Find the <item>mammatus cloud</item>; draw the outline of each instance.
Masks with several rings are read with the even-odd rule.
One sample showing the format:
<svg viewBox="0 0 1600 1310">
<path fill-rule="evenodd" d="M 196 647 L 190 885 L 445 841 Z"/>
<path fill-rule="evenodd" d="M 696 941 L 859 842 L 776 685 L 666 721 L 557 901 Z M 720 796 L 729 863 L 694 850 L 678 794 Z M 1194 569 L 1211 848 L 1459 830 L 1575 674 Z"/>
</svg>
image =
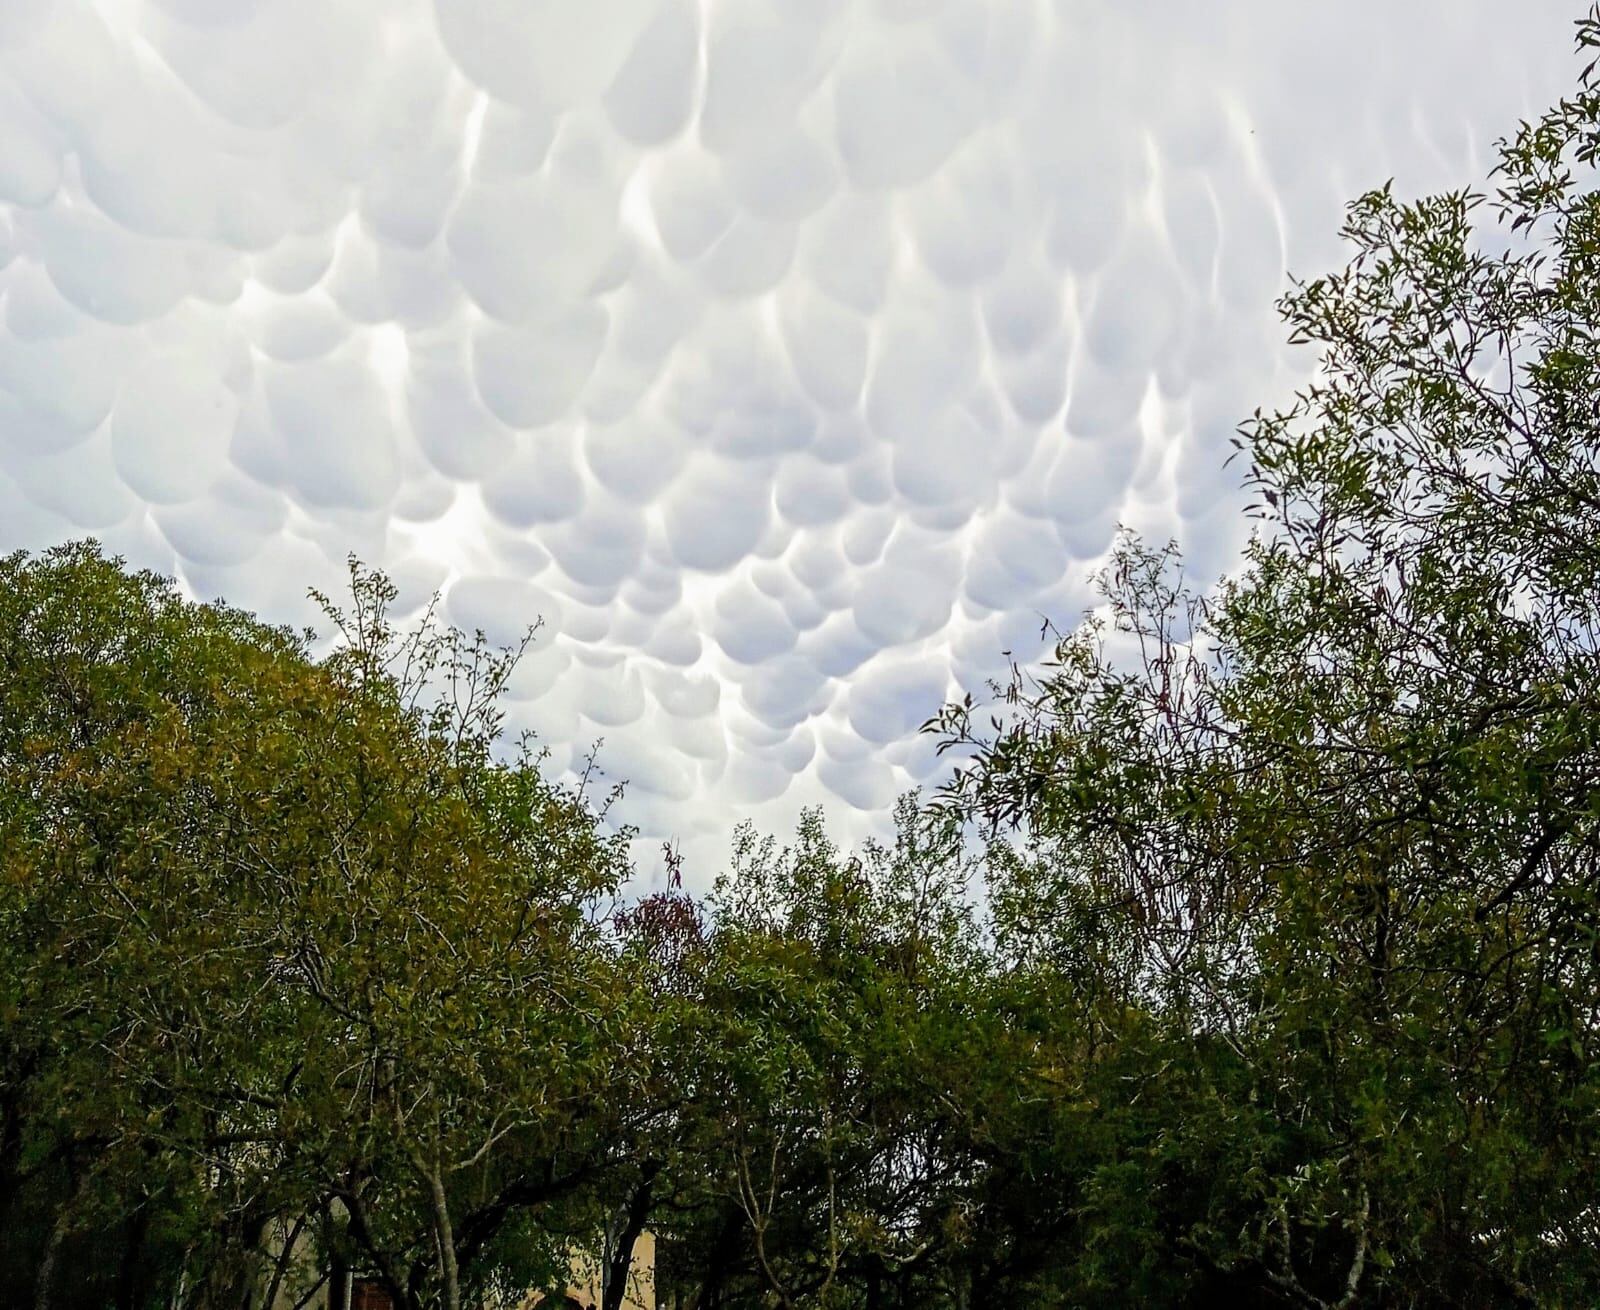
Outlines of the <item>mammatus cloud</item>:
<svg viewBox="0 0 1600 1310">
<path fill-rule="evenodd" d="M 1070 619 L 1119 520 L 1182 539 L 1199 571 L 1220 571 L 1241 537 L 1225 443 L 1240 415 L 1287 392 L 1307 363 L 1284 352 L 1271 308 L 1286 273 L 1330 266 L 1342 201 L 1391 175 L 1408 191 L 1464 182 L 1484 171 L 1493 138 L 1562 90 L 1568 75 L 1570 0 L 1460 0 L 1446 7 L 1372 0 L 1309 7 L 1254 0 L 584 0 L 0 0 L 0 547 L 37 547 L 92 532 L 135 560 L 280 619 L 305 618 L 303 587 L 333 580 L 348 550 L 392 570 L 411 606 L 442 586 L 450 618 L 507 639 L 542 614 L 545 631 L 516 681 L 513 720 L 538 730 L 565 767 L 603 735 L 608 771 L 631 780 L 625 818 L 714 854 L 735 812 L 778 824 L 818 799 L 874 815 L 934 766 L 912 729 L 950 692 L 979 685 L 1009 649 L 1032 649 L 1041 613 Z"/>
</svg>

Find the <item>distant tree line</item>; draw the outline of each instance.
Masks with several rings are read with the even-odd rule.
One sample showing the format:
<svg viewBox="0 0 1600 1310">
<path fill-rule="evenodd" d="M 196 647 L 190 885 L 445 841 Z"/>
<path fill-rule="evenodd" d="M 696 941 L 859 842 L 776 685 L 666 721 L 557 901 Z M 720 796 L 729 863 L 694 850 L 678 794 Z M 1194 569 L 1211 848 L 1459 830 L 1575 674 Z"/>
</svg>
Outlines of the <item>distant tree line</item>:
<svg viewBox="0 0 1600 1310">
<path fill-rule="evenodd" d="M 948 787 L 900 805 L 894 842 L 841 850 L 814 813 L 786 845 L 744 829 L 713 892 L 625 896 L 630 834 L 607 822 L 608 796 L 550 780 L 532 743 L 505 740 L 498 703 L 518 655 L 433 621 L 397 626 L 385 577 L 355 566 L 333 653 L 80 545 L 0 561 L 0 1301 L 44 1310 L 260 1310 L 292 1294 L 322 1306 L 333 1270 L 377 1279 L 406 1310 L 454 1310 L 563 1280 L 574 1244 L 621 1272 L 641 1231 L 658 1237 L 657 1297 L 685 1310 L 1224 1304 L 1307 1308 L 1600 1305 L 1600 191 L 1600 88 L 1589 66 L 1572 95 L 1505 141 L 1491 188 L 1405 202 L 1380 189 L 1350 207 L 1348 267 L 1294 288 L 1281 305 L 1292 339 L 1320 352 L 1315 379 L 1287 410 L 1257 413 L 1238 440 L 1258 527 L 1241 570 L 1214 590 L 1189 586 L 1177 550 L 1122 538 L 1102 578 L 1103 603 L 1035 666 L 928 724 L 959 761 Z M 1579 23 L 1580 49 L 1600 53 L 1600 10 Z"/>
</svg>

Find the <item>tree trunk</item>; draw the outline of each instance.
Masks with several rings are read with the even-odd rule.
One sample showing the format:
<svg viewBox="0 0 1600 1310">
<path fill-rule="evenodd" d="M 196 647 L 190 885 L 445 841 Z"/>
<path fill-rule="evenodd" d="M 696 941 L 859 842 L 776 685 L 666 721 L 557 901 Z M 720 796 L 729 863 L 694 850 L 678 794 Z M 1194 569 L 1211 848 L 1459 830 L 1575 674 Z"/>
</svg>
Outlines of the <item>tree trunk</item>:
<svg viewBox="0 0 1600 1310">
<path fill-rule="evenodd" d="M 436 1158 L 427 1176 L 429 1186 L 439 1259 L 443 1310 L 461 1310 L 459 1278 L 454 1235 L 449 1213 L 448 1200 L 439 1163 Z"/>
<path fill-rule="evenodd" d="M 33 1310 L 48 1310 L 51 1299 L 56 1266 L 59 1259 L 61 1249 L 70 1230 L 73 1209 L 84 1184 L 83 1178 L 73 1180 L 68 1197 L 64 1200 L 58 1210 L 48 1238 L 36 1276 Z"/>
<path fill-rule="evenodd" d="M 138 1310 L 140 1303 L 141 1264 L 145 1239 L 148 1231 L 152 1201 L 147 1196 L 127 1224 L 114 1292 L 116 1310 Z"/>
<path fill-rule="evenodd" d="M 660 1162 L 651 1161 L 644 1166 L 639 1185 L 632 1194 L 616 1244 L 602 1277 L 602 1310 L 621 1310 L 628 1286 L 634 1246 L 649 1216 L 654 1181 L 661 1168 Z"/>
<path fill-rule="evenodd" d="M 737 1256 L 742 1220 L 740 1213 L 735 1210 L 728 1212 L 712 1249 L 699 1292 L 693 1304 L 695 1310 L 718 1310 L 723 1301 L 724 1284 Z"/>
<path fill-rule="evenodd" d="M 349 1310 L 348 1297 L 349 1268 L 343 1253 L 335 1252 L 330 1260 L 328 1278 L 329 1294 L 327 1304 L 329 1310 Z"/>
<path fill-rule="evenodd" d="M 0 1229 L 7 1225 L 14 1200 L 20 1193 L 23 1179 L 22 1162 L 22 1112 L 20 1106 L 20 1094 L 0 1100 L 3 1110 L 0 1114 Z M 7 1070 L 7 1077 L 13 1076 L 13 1071 Z"/>
<path fill-rule="evenodd" d="M 288 1269 L 293 1263 L 295 1248 L 305 1227 L 306 1220 L 304 1216 L 299 1216 L 288 1230 L 285 1236 L 282 1249 L 279 1253 L 262 1304 L 262 1310 L 274 1310 L 282 1283 Z"/>
<path fill-rule="evenodd" d="M 247 1211 L 235 1220 L 237 1247 L 233 1260 L 224 1262 L 216 1268 L 214 1304 L 239 1310 L 253 1310 L 258 1292 L 265 1281 L 266 1257 L 262 1247 L 270 1221 L 268 1217 Z"/>
</svg>

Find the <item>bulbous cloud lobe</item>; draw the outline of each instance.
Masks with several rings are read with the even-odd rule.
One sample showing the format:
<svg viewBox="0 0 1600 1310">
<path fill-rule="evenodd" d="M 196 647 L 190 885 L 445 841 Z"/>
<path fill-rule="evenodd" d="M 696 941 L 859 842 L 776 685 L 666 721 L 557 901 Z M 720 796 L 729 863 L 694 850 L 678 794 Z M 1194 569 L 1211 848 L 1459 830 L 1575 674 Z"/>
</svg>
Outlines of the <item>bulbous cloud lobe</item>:
<svg viewBox="0 0 1600 1310">
<path fill-rule="evenodd" d="M 1182 539 L 1201 576 L 1222 570 L 1240 541 L 1238 499 L 1220 465 L 1237 418 L 1287 393 L 1309 364 L 1282 347 L 1270 305 L 1287 275 L 1332 265 L 1342 201 L 1387 177 L 1416 192 L 1482 175 L 1496 135 L 1561 92 L 1571 74 L 1567 0 L 1523 0 L 1511 24 L 1497 0 L 1410 7 L 1369 0 L 1313 8 L 1243 0 L 588 0 L 0 0 L 0 545 L 10 550 L 93 533 L 134 560 L 282 620 L 305 618 L 304 586 L 332 586 L 347 551 L 391 570 L 409 607 L 442 588 L 448 618 L 506 639 L 541 615 L 546 623 L 512 686 L 512 724 L 537 729 L 564 766 L 604 736 L 603 763 L 632 784 L 623 812 L 646 834 L 714 853 L 735 810 L 781 825 L 802 805 L 826 800 L 871 827 L 892 795 L 934 775 L 916 728 L 941 699 L 1037 648 L 1039 615 L 1070 621 L 1119 522 Z"/>
</svg>

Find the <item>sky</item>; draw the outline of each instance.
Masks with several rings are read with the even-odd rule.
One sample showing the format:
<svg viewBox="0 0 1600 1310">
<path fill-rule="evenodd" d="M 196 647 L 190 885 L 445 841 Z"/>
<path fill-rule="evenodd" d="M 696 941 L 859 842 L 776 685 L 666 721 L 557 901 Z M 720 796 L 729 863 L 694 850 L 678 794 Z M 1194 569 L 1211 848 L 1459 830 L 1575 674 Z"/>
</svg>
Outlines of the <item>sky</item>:
<svg viewBox="0 0 1600 1310">
<path fill-rule="evenodd" d="M 1289 282 L 1336 267 L 1342 204 L 1389 177 L 1407 195 L 1482 180 L 1497 137 L 1570 87 L 1575 0 L 1055 0 L 0 0 L 0 551 L 84 538 L 276 621 L 310 622 L 309 586 L 338 589 L 348 553 L 391 572 L 408 615 L 439 591 L 447 619 L 503 641 L 544 620 L 510 691 L 509 724 L 536 731 L 563 772 L 595 743 L 645 851 L 676 841 L 695 883 L 710 879 L 739 817 L 782 833 L 805 806 L 824 804 L 843 838 L 881 831 L 894 796 L 938 779 L 931 742 L 916 730 L 941 704 L 1039 651 L 1042 619 L 1071 624 L 1119 524 L 1180 542 L 1197 578 L 1229 568 L 1246 531 L 1228 441 L 1243 416 L 1288 397 L 1314 361 L 1285 347 L 1272 304 Z"/>
</svg>

